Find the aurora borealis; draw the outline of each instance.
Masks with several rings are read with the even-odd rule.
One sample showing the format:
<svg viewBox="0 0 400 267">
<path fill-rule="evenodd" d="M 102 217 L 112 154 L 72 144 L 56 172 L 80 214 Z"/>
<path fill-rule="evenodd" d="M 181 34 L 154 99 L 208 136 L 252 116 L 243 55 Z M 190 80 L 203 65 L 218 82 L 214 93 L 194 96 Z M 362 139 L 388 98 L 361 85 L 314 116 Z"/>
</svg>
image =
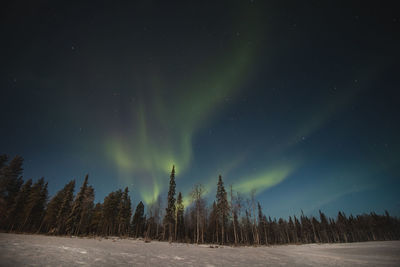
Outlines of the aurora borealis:
<svg viewBox="0 0 400 267">
<path fill-rule="evenodd" d="M 96 190 L 96 201 L 100 201 L 114 189 L 129 186 L 134 204 L 142 200 L 148 204 L 166 194 L 172 164 L 176 166 L 177 189 L 187 197 L 193 185 L 200 183 L 206 187 L 208 201 L 214 198 L 219 173 L 227 184 L 247 196 L 253 189 L 268 215 L 286 217 L 291 214 L 315 214 L 322 208 L 329 215 L 341 210 L 347 213 L 380 212 L 386 209 L 394 215 L 400 215 L 400 137 L 398 93 L 400 82 L 398 71 L 400 39 L 400 13 L 389 6 L 375 6 L 365 3 L 305 2 L 229 1 L 173 4 L 168 1 L 132 1 L 128 4 L 39 2 L 13 1 L 2 11 L 1 36 L 6 36 L 1 44 L 0 103 L 1 125 L 0 152 L 25 157 L 24 177 L 37 179 L 43 176 L 48 180 L 51 196 L 72 178 L 80 184 L 85 174 L 89 172 L 89 180 Z"/>
</svg>

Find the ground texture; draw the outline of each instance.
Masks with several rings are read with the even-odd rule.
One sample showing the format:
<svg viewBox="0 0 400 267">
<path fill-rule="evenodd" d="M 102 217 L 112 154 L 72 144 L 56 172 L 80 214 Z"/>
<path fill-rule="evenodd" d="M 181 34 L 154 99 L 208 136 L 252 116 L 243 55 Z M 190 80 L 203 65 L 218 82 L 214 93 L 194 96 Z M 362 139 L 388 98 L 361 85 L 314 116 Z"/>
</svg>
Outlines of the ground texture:
<svg viewBox="0 0 400 267">
<path fill-rule="evenodd" d="M 146 243 L 140 240 L 120 239 L 116 238 L 104 239 L 94 239 L 59 237 L 36 235 L 21 235 L 0 233 L 0 266 L 124 266 L 128 265 L 133 266 L 280 266 L 284 265 L 289 266 L 400 266 L 400 241 L 371 242 L 344 244 L 331 244 L 291 245 L 267 247 L 224 247 L 212 248 L 208 245 L 170 244 L 166 242 L 154 242 Z"/>
</svg>

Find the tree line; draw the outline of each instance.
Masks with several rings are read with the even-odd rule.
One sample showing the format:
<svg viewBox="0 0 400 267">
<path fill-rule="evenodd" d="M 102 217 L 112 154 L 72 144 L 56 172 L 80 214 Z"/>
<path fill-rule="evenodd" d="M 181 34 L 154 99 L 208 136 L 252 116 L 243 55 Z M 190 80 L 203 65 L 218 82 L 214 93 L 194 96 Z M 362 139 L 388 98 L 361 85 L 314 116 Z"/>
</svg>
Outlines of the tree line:
<svg viewBox="0 0 400 267">
<path fill-rule="evenodd" d="M 237 245 L 262 245 L 351 242 L 400 239 L 400 218 L 390 216 L 387 211 L 382 216 L 372 212 L 368 214 L 346 216 L 343 212 L 338 212 L 337 218 L 329 218 L 319 210 L 319 218 L 312 216 L 304 216 L 303 211 L 299 217 L 289 216 L 288 220 L 268 217 L 263 211 L 260 203 L 256 201 L 254 192 L 246 199 L 238 192 L 234 192 L 231 185 L 226 191 L 221 175 L 218 177 L 215 201 L 209 206 L 205 200 L 205 188 L 200 184 L 195 185 L 190 195 L 191 203 L 185 210 L 182 193 L 176 194 L 175 171 L 173 166 L 170 176 L 169 189 L 165 205 L 160 197 L 148 206 L 145 214 L 145 205 L 140 201 L 133 213 L 128 187 L 112 192 L 105 197 L 103 203 L 94 204 L 95 189 L 88 183 L 88 174 L 75 196 L 75 180 L 68 183 L 50 199 L 48 195 L 48 184 L 43 177 L 34 182 L 30 179 L 24 181 L 22 177 L 23 157 L 17 156 L 10 160 L 7 155 L 0 155 L 0 230 L 8 232 L 18 232 L 81 236 L 115 236 L 141 238 L 147 241 L 156 240 L 175 242 L 228 244 Z"/>
</svg>

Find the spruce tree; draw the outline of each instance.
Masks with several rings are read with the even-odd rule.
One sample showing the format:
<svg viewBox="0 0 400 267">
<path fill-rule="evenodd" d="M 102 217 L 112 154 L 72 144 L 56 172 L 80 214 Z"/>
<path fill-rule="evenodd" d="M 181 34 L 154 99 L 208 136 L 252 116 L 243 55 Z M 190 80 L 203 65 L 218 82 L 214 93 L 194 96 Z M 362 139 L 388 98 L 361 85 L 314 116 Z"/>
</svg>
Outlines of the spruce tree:
<svg viewBox="0 0 400 267">
<path fill-rule="evenodd" d="M 295 225 L 293 221 L 291 216 L 289 216 L 289 220 L 288 225 L 290 240 L 291 243 L 297 243 L 297 237 Z"/>
<path fill-rule="evenodd" d="M 183 240 L 184 236 L 185 229 L 184 226 L 184 211 L 183 198 L 181 192 L 179 192 L 177 200 L 177 206 L 176 227 L 177 230 L 175 234 L 177 240 Z"/>
<path fill-rule="evenodd" d="M 268 237 L 267 232 L 266 217 L 263 215 L 261 205 L 258 201 L 258 214 L 259 228 L 259 232 L 264 234 L 264 244 L 268 245 Z M 261 237 L 260 238 L 261 240 Z"/>
<path fill-rule="evenodd" d="M 63 203 L 65 196 L 68 191 L 68 185 L 70 184 L 66 184 L 63 189 L 57 192 L 55 196 L 51 199 L 47 206 L 46 212 L 42 222 L 41 230 L 45 232 L 55 233 L 56 229 L 56 227 L 57 217 Z"/>
<path fill-rule="evenodd" d="M 32 179 L 29 179 L 29 180 L 25 182 L 18 194 L 14 203 L 14 204 L 8 214 L 8 218 L 9 228 L 10 231 L 18 230 L 19 229 L 24 217 L 23 218 L 24 212 L 23 214 L 24 209 L 27 204 L 28 200 L 31 190 L 32 183 Z"/>
<path fill-rule="evenodd" d="M 100 235 L 103 223 L 103 206 L 101 203 L 97 203 L 94 208 L 91 218 L 90 222 L 89 231 L 92 234 L 96 235 Z"/>
<path fill-rule="evenodd" d="M 327 243 L 330 242 L 329 228 L 329 224 L 327 219 L 324 213 L 321 212 L 321 210 L 319 210 L 320 219 L 321 235 L 321 242 Z"/>
<path fill-rule="evenodd" d="M 132 215 L 131 204 L 128 187 L 126 187 L 122 195 L 122 197 L 119 206 L 119 211 L 117 219 L 118 223 L 118 234 L 120 235 L 124 235 L 128 234 L 129 227 L 131 215 Z"/>
<path fill-rule="evenodd" d="M 173 239 L 172 235 L 173 235 L 172 229 L 175 222 L 175 212 L 176 208 L 175 203 L 176 202 L 175 195 L 175 190 L 176 186 L 175 181 L 175 170 L 174 166 L 173 166 L 170 177 L 170 181 L 168 194 L 167 203 L 168 204 L 166 210 L 165 220 L 168 225 L 169 233 L 169 241 L 171 242 Z"/>
<path fill-rule="evenodd" d="M 60 209 L 64 196 L 64 191 L 60 189 L 54 197 L 52 197 L 47 206 L 43 220 L 41 226 L 41 231 L 45 232 L 54 233 L 55 229 L 54 228 L 59 209 Z"/>
<path fill-rule="evenodd" d="M 301 243 L 303 243 L 301 232 L 302 232 L 302 227 L 299 221 L 295 215 L 294 217 L 295 231 L 297 235 L 296 240 Z"/>
<path fill-rule="evenodd" d="M 65 234 L 66 222 L 72 210 L 73 197 L 74 197 L 75 180 L 72 180 L 65 186 L 64 197 L 61 204 L 57 214 L 56 221 L 56 233 L 59 234 Z"/>
<path fill-rule="evenodd" d="M 43 177 L 37 181 L 32 187 L 27 201 L 24 210 L 24 218 L 22 226 L 21 225 L 20 230 L 25 231 L 34 231 L 38 230 L 41 222 L 43 218 L 47 201 L 48 195 L 47 187 L 48 185 L 46 181 L 46 184 Z"/>
<path fill-rule="evenodd" d="M 0 157 L 0 177 L 1 175 L 2 169 L 6 164 L 8 160 L 8 156 L 5 154 L 1 154 Z"/>
<path fill-rule="evenodd" d="M 85 192 L 88 185 L 88 175 L 86 175 L 82 186 L 81 186 L 80 190 L 76 196 L 72 206 L 71 212 L 68 217 L 66 223 L 66 233 L 69 235 L 77 235 L 78 233 L 79 228 L 79 224 L 81 220 L 81 216 L 83 209 L 83 203 L 85 196 Z"/>
<path fill-rule="evenodd" d="M 218 222 L 220 227 L 221 227 L 221 243 L 224 244 L 225 238 L 225 230 L 228 217 L 229 210 L 229 206 L 227 198 L 227 194 L 225 190 L 221 175 L 219 175 L 219 177 L 217 187 L 217 192 L 216 196 L 217 202 Z"/>
<path fill-rule="evenodd" d="M 117 234 L 118 226 L 118 221 L 117 219 L 119 212 L 120 205 L 122 197 L 123 192 L 119 189 L 118 191 L 112 192 L 107 196 L 105 197 L 103 205 L 103 226 L 102 224 L 103 229 L 102 230 L 105 235 L 113 235 Z"/>
<path fill-rule="evenodd" d="M 0 227 L 6 228 L 7 224 L 6 220 L 8 211 L 10 210 L 14 203 L 16 196 L 17 196 L 21 186 L 23 183 L 22 176 L 23 167 L 22 169 L 23 162 L 23 158 L 17 155 L 10 161 L 8 165 L 4 165 L 7 161 L 7 156 L 3 155 L 1 161 L 2 161 L 1 165 L 3 165 L 0 172 Z"/>
<path fill-rule="evenodd" d="M 136 208 L 135 213 L 132 220 L 132 231 L 134 235 L 135 238 L 142 236 L 143 232 L 144 222 L 145 221 L 144 214 L 144 204 L 140 201 Z"/>
<path fill-rule="evenodd" d="M 338 214 L 336 223 L 340 240 L 342 242 L 348 243 L 347 230 L 347 219 L 345 214 L 339 211 Z"/>
<path fill-rule="evenodd" d="M 85 191 L 83 200 L 82 205 L 82 211 L 80 217 L 80 219 L 76 233 L 76 234 L 83 235 L 81 234 L 85 235 L 88 234 L 89 227 L 92 214 L 94 206 L 94 203 L 93 203 L 95 196 L 94 192 L 94 188 L 92 186 L 88 186 Z"/>
</svg>

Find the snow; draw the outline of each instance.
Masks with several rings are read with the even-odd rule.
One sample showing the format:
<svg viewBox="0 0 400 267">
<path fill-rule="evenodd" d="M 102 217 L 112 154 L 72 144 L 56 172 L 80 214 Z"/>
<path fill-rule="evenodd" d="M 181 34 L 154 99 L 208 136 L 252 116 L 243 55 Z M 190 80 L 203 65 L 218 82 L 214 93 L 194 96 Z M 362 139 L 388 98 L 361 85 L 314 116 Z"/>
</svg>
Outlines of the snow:
<svg viewBox="0 0 400 267">
<path fill-rule="evenodd" d="M 194 245 L 153 241 L 149 243 L 139 240 L 114 238 L 108 239 L 96 238 L 92 239 L 86 238 L 75 238 L 37 235 L 21 235 L 0 233 L 0 266 L 123 266 L 127 265 L 142 266 L 247 266 L 379 266 L 400 266 L 400 241 L 370 242 L 342 244 L 321 244 L 250 247 L 238 247 L 220 246 L 212 248 L 208 245 Z"/>
</svg>

